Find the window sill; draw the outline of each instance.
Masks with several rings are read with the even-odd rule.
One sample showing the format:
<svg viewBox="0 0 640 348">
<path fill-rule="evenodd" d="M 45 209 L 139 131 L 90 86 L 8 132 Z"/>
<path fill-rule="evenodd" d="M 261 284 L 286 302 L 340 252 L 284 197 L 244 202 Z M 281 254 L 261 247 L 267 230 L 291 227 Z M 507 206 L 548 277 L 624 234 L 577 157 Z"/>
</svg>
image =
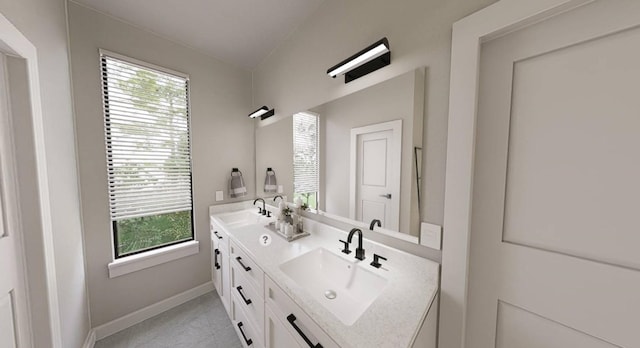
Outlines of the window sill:
<svg viewBox="0 0 640 348">
<path fill-rule="evenodd" d="M 108 264 L 109 277 L 113 278 L 168 262 L 199 253 L 199 242 L 196 240 L 186 242 L 134 255 L 121 258 L 114 261 Z"/>
</svg>

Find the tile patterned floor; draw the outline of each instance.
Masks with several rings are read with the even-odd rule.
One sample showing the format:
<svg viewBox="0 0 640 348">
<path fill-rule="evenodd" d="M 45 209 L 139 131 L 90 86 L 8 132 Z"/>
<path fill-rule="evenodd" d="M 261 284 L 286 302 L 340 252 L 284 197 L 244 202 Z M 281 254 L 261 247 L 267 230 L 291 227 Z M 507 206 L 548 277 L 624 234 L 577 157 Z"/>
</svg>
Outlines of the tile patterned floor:
<svg viewBox="0 0 640 348">
<path fill-rule="evenodd" d="M 214 348 L 241 348 L 242 346 L 229 318 L 219 297 L 216 292 L 210 292 L 170 310 L 96 342 L 95 348 Z"/>
</svg>

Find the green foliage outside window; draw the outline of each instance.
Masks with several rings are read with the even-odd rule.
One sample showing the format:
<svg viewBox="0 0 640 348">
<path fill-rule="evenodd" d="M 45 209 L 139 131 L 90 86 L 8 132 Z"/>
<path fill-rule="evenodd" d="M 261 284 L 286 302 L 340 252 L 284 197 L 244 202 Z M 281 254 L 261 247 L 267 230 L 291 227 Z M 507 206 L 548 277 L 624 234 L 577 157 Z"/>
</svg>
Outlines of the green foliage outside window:
<svg viewBox="0 0 640 348">
<path fill-rule="evenodd" d="M 192 233 L 192 223 L 191 210 L 181 212 L 119 220 L 116 223 L 118 246 L 118 254 L 122 256 L 130 253 L 180 241 L 191 239 Z"/>
<path fill-rule="evenodd" d="M 316 210 L 317 208 L 317 203 L 316 194 L 317 193 L 314 192 L 310 193 L 294 193 L 294 201 L 298 196 L 302 201 L 303 203 L 307 205 L 308 208 Z"/>
</svg>

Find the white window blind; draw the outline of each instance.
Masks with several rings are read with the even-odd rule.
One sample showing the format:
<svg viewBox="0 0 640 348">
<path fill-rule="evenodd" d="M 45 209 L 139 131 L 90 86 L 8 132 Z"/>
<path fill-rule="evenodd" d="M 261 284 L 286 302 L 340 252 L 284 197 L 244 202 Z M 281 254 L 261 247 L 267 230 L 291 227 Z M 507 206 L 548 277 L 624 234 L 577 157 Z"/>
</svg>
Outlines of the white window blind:
<svg viewBox="0 0 640 348">
<path fill-rule="evenodd" d="M 149 67 L 101 52 L 101 58 L 105 123 L 105 136 L 107 153 L 110 212 L 112 221 L 169 213 L 192 210 L 192 193 L 188 93 L 188 77 L 170 73 Z"/>
<path fill-rule="evenodd" d="M 293 147 L 294 187 L 294 193 L 316 193 L 318 190 L 318 178 L 319 174 L 318 155 L 318 142 L 319 120 L 318 116 L 308 113 L 298 113 L 293 115 Z"/>
</svg>

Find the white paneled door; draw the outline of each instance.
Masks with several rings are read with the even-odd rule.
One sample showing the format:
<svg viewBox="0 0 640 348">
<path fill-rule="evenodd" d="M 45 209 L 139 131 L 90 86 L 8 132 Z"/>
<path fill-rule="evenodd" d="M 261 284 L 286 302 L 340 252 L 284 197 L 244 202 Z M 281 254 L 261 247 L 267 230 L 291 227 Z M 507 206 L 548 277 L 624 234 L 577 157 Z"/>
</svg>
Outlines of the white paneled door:
<svg viewBox="0 0 640 348">
<path fill-rule="evenodd" d="M 26 347 L 30 346 L 29 325 L 22 253 L 23 248 L 21 242 L 16 185 L 14 152 L 9 111 L 5 59 L 4 55 L 0 54 L 0 347 L 7 348 Z"/>
<path fill-rule="evenodd" d="M 352 129 L 351 133 L 352 149 L 352 185 L 352 190 L 351 218 L 368 223 L 374 219 L 381 220 L 382 227 L 394 230 L 399 230 L 400 190 L 401 120 L 360 127 Z"/>
<path fill-rule="evenodd" d="M 640 0 L 603 0 L 593 2 L 509 33 L 482 44 L 481 54 L 469 268 L 468 309 L 466 325 L 466 347 L 535 348 L 640 347 L 640 179 Z"/>
</svg>

